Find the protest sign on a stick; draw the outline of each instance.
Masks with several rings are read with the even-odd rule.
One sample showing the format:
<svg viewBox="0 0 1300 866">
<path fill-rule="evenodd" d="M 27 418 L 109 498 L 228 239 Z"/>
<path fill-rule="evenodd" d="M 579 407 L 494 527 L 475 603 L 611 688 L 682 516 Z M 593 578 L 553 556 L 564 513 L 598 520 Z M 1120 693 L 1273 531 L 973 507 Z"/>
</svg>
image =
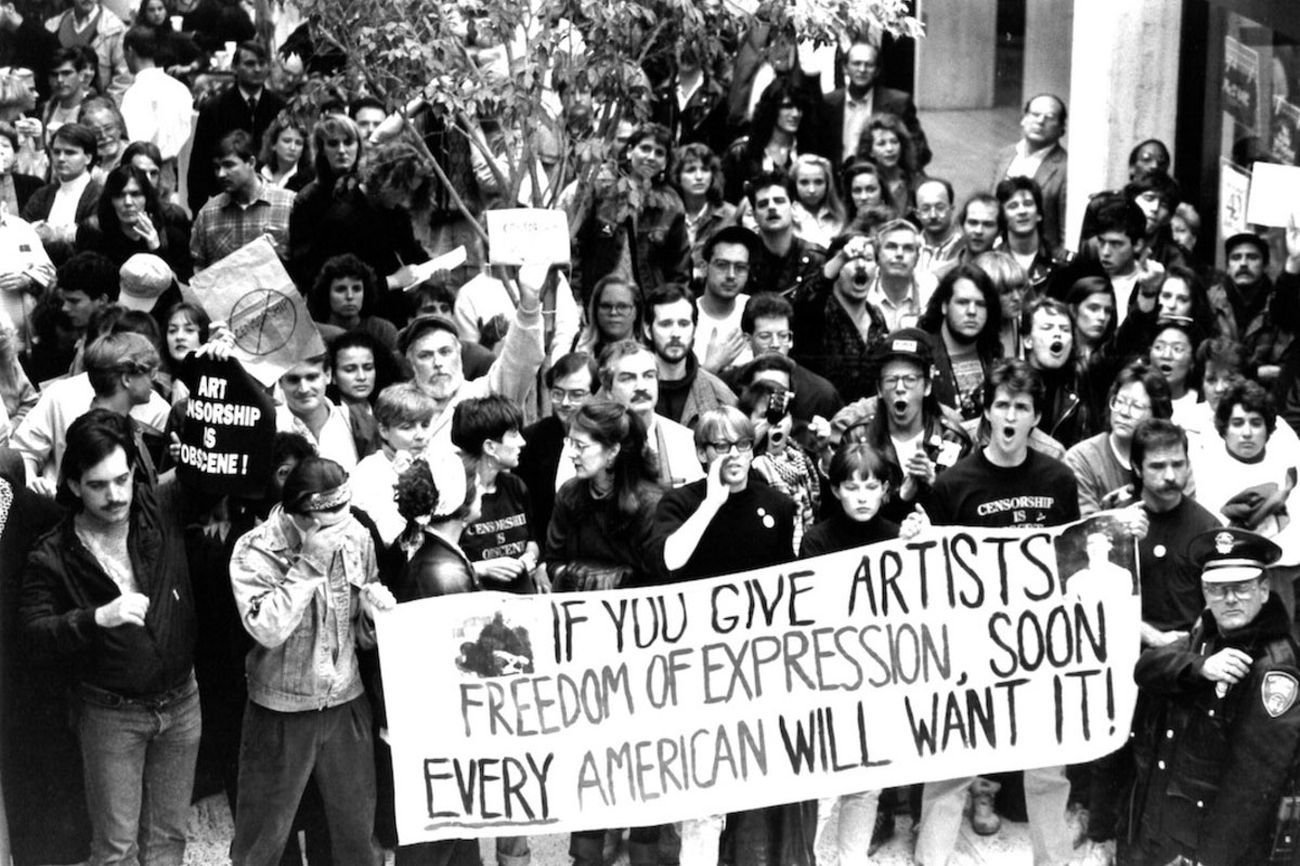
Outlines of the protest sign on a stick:
<svg viewBox="0 0 1300 866">
<path fill-rule="evenodd" d="M 1140 609 L 1132 539 L 1102 517 L 1065 527 L 1027 530 L 944 528 L 910 541 L 896 541 L 725 577 L 646 588 L 529 597 L 487 592 L 408 602 L 377 618 L 393 762 L 399 837 L 402 842 L 644 825 L 931 780 L 1088 761 L 1113 751 L 1126 741 L 1137 692 L 1131 675 L 1139 650 Z M 1103 531 L 1117 544 L 1087 543 Z"/>
<path fill-rule="evenodd" d="M 245 372 L 239 361 L 232 359 L 221 361 L 191 356 L 182 362 L 179 376 L 190 392 L 181 429 L 178 473 L 189 488 L 215 494 L 258 494 L 263 492 L 270 474 L 275 426 L 274 403 L 269 394 Z"/>
<path fill-rule="evenodd" d="M 305 300 L 298 291 L 267 237 L 262 235 L 193 277 L 187 298 L 199 303 L 213 320 L 226 322 L 234 337 L 234 354 L 254 377 L 269 387 L 288 369 L 303 359 L 323 354 L 325 346 L 309 314 Z"/>
<path fill-rule="evenodd" d="M 567 216 L 563 210 L 534 208 L 488 210 L 485 215 L 489 238 L 489 258 L 491 264 L 512 265 L 535 264 L 564 264 L 570 260 L 570 243 Z"/>
</svg>

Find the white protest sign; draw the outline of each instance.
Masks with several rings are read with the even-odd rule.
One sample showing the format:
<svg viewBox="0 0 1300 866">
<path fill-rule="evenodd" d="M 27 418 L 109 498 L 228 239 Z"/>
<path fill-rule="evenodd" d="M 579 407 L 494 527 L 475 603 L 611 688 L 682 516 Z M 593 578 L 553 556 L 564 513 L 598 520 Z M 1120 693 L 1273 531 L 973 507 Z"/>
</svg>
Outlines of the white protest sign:
<svg viewBox="0 0 1300 866">
<path fill-rule="evenodd" d="M 405 291 L 411 292 L 422 283 L 433 277 L 440 271 L 450 271 L 462 265 L 467 259 L 467 255 L 464 245 L 457 247 L 450 251 L 425 262 L 409 266 L 412 282 L 405 286 Z"/>
<path fill-rule="evenodd" d="M 234 354 L 250 374 L 269 387 L 289 368 L 303 359 L 323 354 L 325 347 L 304 300 L 280 261 L 269 239 L 262 235 L 193 277 L 188 294 L 202 306 L 212 319 L 226 322 L 234 337 Z"/>
<path fill-rule="evenodd" d="M 1270 226 L 1286 226 L 1300 203 L 1300 167 L 1261 162 L 1255 162 L 1252 167 L 1250 189 L 1246 212 L 1246 221 L 1257 225 Z"/>
<path fill-rule="evenodd" d="M 1220 166 L 1219 212 L 1220 237 L 1227 238 L 1247 230 L 1246 208 L 1251 184 L 1251 174 L 1226 159 L 1221 159 Z"/>
<path fill-rule="evenodd" d="M 567 216 L 563 210 L 529 208 L 487 210 L 486 217 L 489 239 L 490 263 L 506 265 L 537 264 L 566 264 L 570 257 L 569 230 Z"/>
<path fill-rule="evenodd" d="M 1066 528 L 1025 530 L 947 528 L 908 542 L 890 542 L 744 574 L 635 590 L 529 596 L 487 592 L 408 602 L 378 616 L 377 623 L 394 767 L 398 832 L 403 842 L 644 825 L 924 781 L 1091 760 L 1119 748 L 1127 739 L 1136 693 L 1132 672 L 1139 650 L 1140 602 L 1132 569 L 1134 544 L 1085 544 L 1103 522 L 1095 518 Z"/>
</svg>

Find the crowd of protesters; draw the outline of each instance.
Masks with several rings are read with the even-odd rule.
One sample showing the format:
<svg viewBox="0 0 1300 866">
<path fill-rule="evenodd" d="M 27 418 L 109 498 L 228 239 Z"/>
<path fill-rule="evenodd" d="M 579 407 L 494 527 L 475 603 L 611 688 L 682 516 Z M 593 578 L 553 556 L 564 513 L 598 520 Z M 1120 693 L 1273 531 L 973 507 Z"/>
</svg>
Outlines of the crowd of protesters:
<svg viewBox="0 0 1300 866">
<path fill-rule="evenodd" d="M 580 158 L 542 148 L 528 183 L 559 191 L 573 239 L 565 265 L 500 267 L 466 224 L 490 208 L 522 206 L 500 182 L 509 136 L 473 147 L 448 132 L 433 99 L 397 106 L 362 91 L 303 106 L 301 56 L 263 44 L 245 7 L 227 0 L 145 0 L 135 9 L 82 0 L 58 10 L 0 1 L 0 702 L 0 777 L 14 863 L 181 864 L 191 799 L 224 792 L 234 813 L 234 864 L 479 864 L 478 840 L 397 846 L 374 625 L 381 611 L 413 599 L 484 590 L 529 594 L 651 586 L 788 562 L 952 525 L 1050 527 L 1099 513 L 1113 518 L 1088 551 L 1100 561 L 1121 537 L 1136 536 L 1142 600 L 1140 704 L 1131 746 L 1098 762 L 858 794 L 630 829 L 625 841 L 632 866 L 811 866 L 827 850 L 844 866 L 864 864 L 910 812 L 918 864 L 952 863 L 963 821 L 988 836 L 1006 819 L 1029 821 L 1035 864 L 1067 863 L 1096 851 L 1130 864 L 1265 862 L 1291 782 L 1300 719 L 1293 579 L 1300 571 L 1300 527 L 1288 509 L 1300 470 L 1300 229 L 1227 237 L 1223 272 L 1211 269 L 1196 202 L 1183 199 L 1164 142 L 1135 143 L 1124 189 L 1070 191 L 1090 198 L 1079 238 L 1065 238 L 1067 104 L 1047 93 L 1025 103 L 1020 130 L 976 190 L 927 174 L 932 152 L 910 94 L 881 84 L 887 52 L 866 36 L 815 54 L 765 7 L 720 32 L 728 63 L 685 43 L 668 70 L 647 71 L 644 100 L 619 123 L 614 153 L 585 176 Z M 269 236 L 328 349 L 287 363 L 273 388 L 243 383 L 276 419 L 265 471 L 236 496 L 191 490 L 175 473 L 193 363 L 229 363 L 234 337 L 188 281 L 257 238 Z M 578 866 L 608 863 L 628 828 L 573 833 L 570 852 Z M 464 243 L 470 264 L 421 281 L 412 268 Z M 494 847 L 500 866 L 527 866 L 529 839 L 505 836 Z M 554 121 L 590 135 L 591 107 L 569 100 Z M 500 59 L 491 35 L 475 34 L 465 48 L 487 66 Z"/>
</svg>

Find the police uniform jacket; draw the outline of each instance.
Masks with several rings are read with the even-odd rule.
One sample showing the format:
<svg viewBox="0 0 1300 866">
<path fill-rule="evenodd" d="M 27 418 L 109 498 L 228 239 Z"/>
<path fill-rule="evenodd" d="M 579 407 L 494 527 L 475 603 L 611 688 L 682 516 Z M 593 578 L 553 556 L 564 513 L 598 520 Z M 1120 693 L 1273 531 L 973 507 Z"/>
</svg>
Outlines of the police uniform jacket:
<svg viewBox="0 0 1300 866">
<path fill-rule="evenodd" d="M 1229 637 L 1220 633 L 1207 610 L 1186 641 L 1143 653 L 1134 674 L 1142 694 L 1134 729 L 1137 782 L 1130 807 L 1130 838 L 1141 848 L 1181 853 L 1204 866 L 1264 863 L 1268 859 L 1278 802 L 1290 786 L 1300 735 L 1300 673 L 1297 646 L 1289 633 L 1289 619 L 1278 596 L 1271 595 L 1252 624 Z M 1201 676 L 1206 658 L 1228 646 L 1244 650 L 1255 660 L 1249 676 L 1226 690 Z"/>
</svg>

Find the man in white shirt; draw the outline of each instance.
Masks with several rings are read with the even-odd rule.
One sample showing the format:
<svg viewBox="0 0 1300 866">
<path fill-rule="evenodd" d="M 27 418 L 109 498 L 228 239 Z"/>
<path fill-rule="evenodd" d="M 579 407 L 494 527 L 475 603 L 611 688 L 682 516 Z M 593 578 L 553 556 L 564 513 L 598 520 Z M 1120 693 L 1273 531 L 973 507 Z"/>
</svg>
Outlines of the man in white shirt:
<svg viewBox="0 0 1300 866">
<path fill-rule="evenodd" d="M 276 427 L 278 432 L 298 433 L 316 444 L 318 455 L 337 462 L 350 472 L 358 464 L 358 455 L 346 411 L 325 397 L 325 390 L 330 381 L 328 356 L 321 355 L 298 362 L 280 377 L 279 383 L 285 402 L 276 408 Z"/>
<path fill-rule="evenodd" d="M 157 145 L 164 161 L 175 160 L 192 132 L 193 98 L 188 87 L 155 65 L 159 47 L 156 33 L 149 27 L 137 25 L 129 29 L 123 39 L 127 65 L 135 76 L 133 84 L 122 97 L 121 110 L 130 140 L 151 142 Z"/>
<path fill-rule="evenodd" d="M 1063 100 L 1053 94 L 1041 94 L 1031 98 L 1025 105 L 1021 121 L 1022 138 L 1016 143 L 999 152 L 991 187 L 1007 177 L 1024 176 L 1035 179 L 1043 193 L 1043 238 L 1049 250 L 1062 246 L 1066 206 L 1067 150 L 1059 144 L 1065 133 L 1068 112 Z"/>
<path fill-rule="evenodd" d="M 930 272 L 917 270 L 921 239 L 914 225 L 905 219 L 896 219 L 880 227 L 874 240 L 876 273 L 867 294 L 867 301 L 878 309 L 883 315 L 889 331 L 916 326 L 938 282 Z"/>
<path fill-rule="evenodd" d="M 31 224 L 48 250 L 70 251 L 79 221 L 89 218 L 94 212 L 98 202 L 100 185 L 94 182 L 90 170 L 96 157 L 98 145 L 94 132 L 78 122 L 62 125 L 52 136 L 49 148 L 53 181 L 33 193 L 22 210 L 22 218 Z"/>
<path fill-rule="evenodd" d="M 15 329 L 18 342 L 16 349 L 21 352 L 28 348 L 28 315 L 35 306 L 37 297 L 53 283 L 55 272 L 53 266 L 35 229 L 19 217 L 0 208 L 0 308 Z"/>
<path fill-rule="evenodd" d="M 752 260 L 760 243 L 754 233 L 740 226 L 728 226 L 715 233 L 705 244 L 702 254 L 707 266 L 703 291 L 697 301 L 698 319 L 692 346 L 696 358 L 705 369 L 716 372 L 730 366 L 746 364 L 753 357 L 741 326 L 741 317 L 750 296 L 743 291 L 748 284 Z"/>
<path fill-rule="evenodd" d="M 643 344 L 631 339 L 612 344 L 602 353 L 600 374 L 603 395 L 625 406 L 645 424 L 647 431 L 647 443 L 657 456 L 660 480 L 665 486 L 678 487 L 704 477 L 704 472 L 697 455 L 691 429 L 656 413 L 659 395 L 657 362 L 654 353 Z"/>
</svg>

